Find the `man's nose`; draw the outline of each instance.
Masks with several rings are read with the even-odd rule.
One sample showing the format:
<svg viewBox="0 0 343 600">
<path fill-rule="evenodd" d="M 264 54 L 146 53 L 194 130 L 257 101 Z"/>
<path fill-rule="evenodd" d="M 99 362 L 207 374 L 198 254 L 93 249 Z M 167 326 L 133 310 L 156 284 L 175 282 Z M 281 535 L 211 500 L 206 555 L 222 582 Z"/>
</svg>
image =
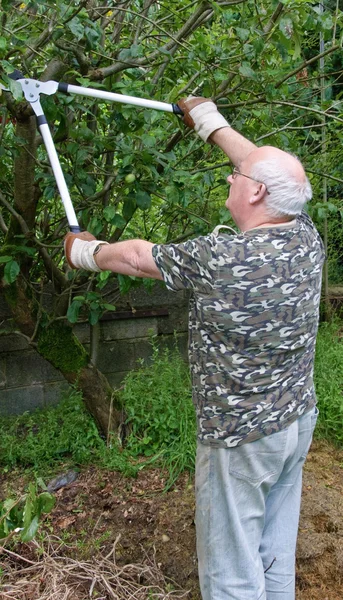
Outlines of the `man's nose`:
<svg viewBox="0 0 343 600">
<path fill-rule="evenodd" d="M 227 182 L 230 184 L 232 184 L 233 180 L 232 174 L 230 174 L 227 178 Z"/>
</svg>

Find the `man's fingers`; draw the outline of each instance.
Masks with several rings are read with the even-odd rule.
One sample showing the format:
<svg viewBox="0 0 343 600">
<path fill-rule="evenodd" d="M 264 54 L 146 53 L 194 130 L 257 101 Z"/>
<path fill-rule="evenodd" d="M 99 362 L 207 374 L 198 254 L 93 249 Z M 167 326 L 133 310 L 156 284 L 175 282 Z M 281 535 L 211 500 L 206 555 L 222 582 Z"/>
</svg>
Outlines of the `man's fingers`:
<svg viewBox="0 0 343 600">
<path fill-rule="evenodd" d="M 65 240 L 70 238 L 77 239 L 75 238 L 80 239 L 84 241 L 91 241 L 96 239 L 90 232 L 86 231 L 82 232 L 76 233 L 70 233 L 72 232 L 67 233 L 65 237 Z"/>
<path fill-rule="evenodd" d="M 88 232 L 76 233 L 78 234 L 69 233 L 66 235 L 64 243 L 65 250 L 65 254 L 67 261 L 72 268 L 77 269 L 81 268 L 93 272 L 100 272 L 101 268 L 97 264 L 94 258 L 94 253 L 98 251 L 98 247 L 102 245 L 108 245 L 108 242 L 96 239 L 93 235 Z"/>
<path fill-rule="evenodd" d="M 178 105 L 183 112 L 184 113 L 183 120 L 186 125 L 194 130 L 195 124 L 193 119 L 189 114 L 192 109 L 199 105 L 207 102 L 207 103 L 211 102 L 212 103 L 211 99 L 202 97 L 193 97 L 191 96 L 187 98 L 182 98 L 178 103 Z"/>
<path fill-rule="evenodd" d="M 68 263 L 73 269 L 77 268 L 73 263 L 71 259 L 72 247 L 75 239 L 79 239 L 83 241 L 92 241 L 96 239 L 91 233 L 86 231 L 78 233 L 75 234 L 70 232 L 65 236 L 64 243 L 64 249 L 66 258 Z"/>
</svg>

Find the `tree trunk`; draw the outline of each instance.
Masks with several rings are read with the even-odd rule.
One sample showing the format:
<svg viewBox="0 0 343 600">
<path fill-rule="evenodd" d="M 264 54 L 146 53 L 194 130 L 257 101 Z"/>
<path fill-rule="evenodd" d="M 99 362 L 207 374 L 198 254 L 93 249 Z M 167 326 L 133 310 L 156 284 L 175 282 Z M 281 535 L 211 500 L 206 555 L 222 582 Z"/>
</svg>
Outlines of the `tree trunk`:
<svg viewBox="0 0 343 600">
<path fill-rule="evenodd" d="M 36 152 L 36 131 L 35 118 L 21 110 L 17 123 L 16 135 L 27 142 L 21 146 L 15 159 L 15 177 L 13 211 L 4 246 L 0 250 L 0 254 L 13 254 L 20 265 L 20 273 L 13 283 L 7 283 L 3 276 L 4 265 L 0 263 L 0 288 L 10 310 L 15 326 L 26 338 L 31 345 L 63 375 L 68 382 L 74 385 L 81 391 L 87 408 L 94 418 L 101 432 L 106 436 L 109 432 L 118 430 L 122 417 L 122 411 L 119 405 L 118 399 L 106 378 L 91 362 L 85 349 L 74 334 L 70 325 L 65 321 L 47 313 L 41 303 L 37 293 L 37 288 L 30 284 L 30 271 L 35 259 L 27 254 L 16 254 L 16 243 L 24 237 L 24 243 L 32 247 L 35 243 L 34 232 L 38 195 L 34 180 Z M 52 278 L 59 291 L 69 285 L 66 277 L 58 268 L 51 274 L 49 270 L 49 261 L 53 264 L 46 249 L 39 247 L 36 253 L 44 254 L 43 259 L 48 279 Z"/>
<path fill-rule="evenodd" d="M 90 362 L 88 354 L 73 332 L 72 327 L 64 321 L 60 320 L 54 321 L 45 326 L 37 324 L 37 318 L 39 314 L 40 323 L 48 322 L 49 318 L 32 295 L 23 275 L 20 275 L 12 285 L 2 285 L 3 295 L 11 311 L 16 326 L 36 351 L 62 374 L 68 382 L 81 391 L 85 404 L 103 435 L 107 437 L 110 432 L 118 432 L 123 418 L 123 413 L 117 396 L 104 375 Z"/>
</svg>

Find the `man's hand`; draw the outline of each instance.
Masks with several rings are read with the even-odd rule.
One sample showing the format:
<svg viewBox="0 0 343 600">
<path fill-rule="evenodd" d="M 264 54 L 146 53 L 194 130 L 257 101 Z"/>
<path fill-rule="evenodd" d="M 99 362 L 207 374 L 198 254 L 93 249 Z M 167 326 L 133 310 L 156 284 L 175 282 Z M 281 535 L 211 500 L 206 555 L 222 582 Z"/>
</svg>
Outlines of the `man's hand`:
<svg viewBox="0 0 343 600">
<path fill-rule="evenodd" d="M 178 105 L 184 114 L 183 120 L 186 125 L 191 128 L 194 128 L 203 141 L 206 142 L 213 132 L 224 127 L 231 127 L 225 119 L 219 112 L 214 102 L 210 99 L 199 97 L 190 97 L 181 99 L 178 103 Z"/>
<path fill-rule="evenodd" d="M 67 261 L 70 266 L 75 269 L 82 268 L 89 271 L 100 272 L 101 270 L 95 262 L 94 256 L 101 245 L 107 244 L 107 242 L 97 240 L 91 233 L 87 232 L 76 233 L 78 234 L 68 233 L 66 236 L 64 242 L 64 250 Z"/>
</svg>

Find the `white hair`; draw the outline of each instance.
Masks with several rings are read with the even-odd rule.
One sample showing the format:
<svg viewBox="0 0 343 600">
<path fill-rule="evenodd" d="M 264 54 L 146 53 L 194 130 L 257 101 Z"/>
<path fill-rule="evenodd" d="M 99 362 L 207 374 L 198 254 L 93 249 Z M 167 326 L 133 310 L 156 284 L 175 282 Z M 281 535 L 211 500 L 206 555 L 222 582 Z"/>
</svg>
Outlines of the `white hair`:
<svg viewBox="0 0 343 600">
<path fill-rule="evenodd" d="M 292 216 L 301 213 L 306 202 L 310 201 L 312 197 L 312 190 L 310 182 L 306 176 L 303 181 L 299 181 L 289 168 L 285 167 L 278 158 L 258 161 L 251 166 L 250 175 L 254 180 L 264 183 L 269 193 L 265 197 L 266 213 L 272 217 L 279 217 L 287 215 Z"/>
</svg>

